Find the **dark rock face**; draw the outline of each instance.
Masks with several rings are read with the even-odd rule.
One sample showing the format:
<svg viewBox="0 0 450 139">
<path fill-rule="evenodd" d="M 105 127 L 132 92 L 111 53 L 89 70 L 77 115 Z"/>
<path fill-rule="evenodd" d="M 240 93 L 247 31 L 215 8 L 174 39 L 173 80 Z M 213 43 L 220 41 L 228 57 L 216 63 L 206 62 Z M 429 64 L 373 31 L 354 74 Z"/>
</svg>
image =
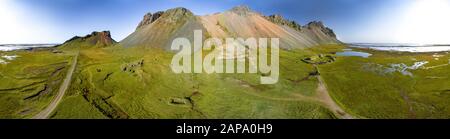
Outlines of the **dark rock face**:
<svg viewBox="0 0 450 139">
<path fill-rule="evenodd" d="M 333 30 L 325 26 L 322 21 L 313 21 L 309 23 L 304 27 L 309 29 L 312 30 L 310 29 L 315 29 L 315 28 L 319 29 L 327 35 L 331 37 L 336 38 L 336 35 Z"/>
<path fill-rule="evenodd" d="M 285 25 L 295 29 L 299 31 L 301 31 L 302 27 L 302 26 L 294 21 L 291 21 L 283 18 L 281 15 L 275 14 L 276 15 L 265 16 L 263 17 L 270 21 L 276 24 L 281 25 Z"/>
<path fill-rule="evenodd" d="M 94 37 L 95 37 L 94 41 L 96 41 L 96 44 L 101 44 L 99 45 L 105 46 L 110 45 L 116 43 L 116 41 L 112 39 L 110 32 L 111 31 L 103 31 L 101 32 L 94 32 L 90 35 Z"/>
<path fill-rule="evenodd" d="M 148 13 L 145 15 L 144 15 L 143 19 L 138 25 L 136 29 L 136 30 L 146 25 L 148 25 L 154 22 L 155 21 L 164 14 L 164 11 L 159 11 L 153 14 L 152 13 Z"/>
</svg>

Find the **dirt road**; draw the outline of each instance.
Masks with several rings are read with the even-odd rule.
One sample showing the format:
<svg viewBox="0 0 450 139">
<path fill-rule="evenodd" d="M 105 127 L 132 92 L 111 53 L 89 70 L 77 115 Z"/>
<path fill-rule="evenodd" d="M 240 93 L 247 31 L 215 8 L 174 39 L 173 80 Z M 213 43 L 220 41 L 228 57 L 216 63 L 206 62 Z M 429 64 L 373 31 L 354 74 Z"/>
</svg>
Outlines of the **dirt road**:
<svg viewBox="0 0 450 139">
<path fill-rule="evenodd" d="M 62 99 L 65 93 L 71 82 L 71 79 L 76 66 L 79 53 L 77 53 L 74 57 L 70 68 L 67 72 L 66 76 L 57 93 L 56 96 L 47 107 L 36 115 L 31 118 L 33 119 L 44 119 L 48 118 L 60 102 Z"/>
</svg>

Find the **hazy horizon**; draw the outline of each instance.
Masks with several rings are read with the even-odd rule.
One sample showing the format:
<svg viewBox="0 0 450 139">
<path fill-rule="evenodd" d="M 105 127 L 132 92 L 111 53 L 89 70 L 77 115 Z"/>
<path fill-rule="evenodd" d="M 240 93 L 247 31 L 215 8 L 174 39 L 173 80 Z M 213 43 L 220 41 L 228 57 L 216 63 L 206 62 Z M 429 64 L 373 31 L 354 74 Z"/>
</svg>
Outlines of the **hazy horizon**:
<svg viewBox="0 0 450 139">
<path fill-rule="evenodd" d="M 340 40 L 347 43 L 408 43 L 431 44 L 450 44 L 450 39 L 446 37 L 450 29 L 450 19 L 445 17 L 450 14 L 450 0 L 304 0 L 300 1 L 288 0 L 280 2 L 273 0 L 261 3 L 254 0 L 208 1 L 186 0 L 150 1 L 136 0 L 132 1 L 114 0 L 106 2 L 98 0 L 63 0 L 59 1 L 47 0 L 38 1 L 28 0 L 5 0 L 0 2 L 0 18 L 4 20 L 0 24 L 0 44 L 26 44 L 49 43 L 62 43 L 74 36 L 83 36 L 95 31 L 109 30 L 116 41 L 120 41 L 133 32 L 145 13 L 154 12 L 176 7 L 184 7 L 199 15 L 211 14 L 225 11 L 235 6 L 242 5 L 247 5 L 252 9 L 265 15 L 280 14 L 288 19 L 298 21 L 302 26 L 313 20 L 323 21 L 325 25 L 334 30 Z"/>
</svg>

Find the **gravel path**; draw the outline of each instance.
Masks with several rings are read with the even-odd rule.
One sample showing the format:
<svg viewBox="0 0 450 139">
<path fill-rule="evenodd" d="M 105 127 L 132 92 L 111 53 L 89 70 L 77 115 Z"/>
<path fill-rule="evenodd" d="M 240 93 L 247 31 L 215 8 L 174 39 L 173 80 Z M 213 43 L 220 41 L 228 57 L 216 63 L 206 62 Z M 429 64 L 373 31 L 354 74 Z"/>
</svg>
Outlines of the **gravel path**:
<svg viewBox="0 0 450 139">
<path fill-rule="evenodd" d="M 56 96 L 48 106 L 43 110 L 36 115 L 31 118 L 33 119 L 47 119 L 61 101 L 65 93 L 71 82 L 71 79 L 74 71 L 77 64 L 77 60 L 79 53 L 74 56 L 72 64 L 66 75 L 66 76 L 63 82 L 60 87 Z"/>
</svg>

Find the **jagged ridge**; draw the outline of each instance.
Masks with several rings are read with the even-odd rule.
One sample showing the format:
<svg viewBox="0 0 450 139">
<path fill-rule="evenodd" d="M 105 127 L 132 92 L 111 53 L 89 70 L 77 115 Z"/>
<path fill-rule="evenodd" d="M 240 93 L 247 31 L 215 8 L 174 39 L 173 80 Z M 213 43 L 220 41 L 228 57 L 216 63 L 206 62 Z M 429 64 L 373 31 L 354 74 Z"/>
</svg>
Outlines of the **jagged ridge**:
<svg viewBox="0 0 450 139">
<path fill-rule="evenodd" d="M 153 14 L 151 13 L 147 13 L 143 18 L 143 19 L 138 25 L 136 29 L 137 30 L 143 26 L 153 23 L 155 21 L 164 14 L 164 11 L 159 11 Z"/>
<path fill-rule="evenodd" d="M 305 28 L 312 29 L 315 27 L 319 28 L 321 31 L 330 36 L 336 38 L 336 35 L 333 30 L 325 26 L 322 21 L 313 21 L 309 23 L 305 26 L 307 27 Z"/>
<path fill-rule="evenodd" d="M 156 12 L 159 14 L 147 14 L 137 27 L 136 31 L 120 42 L 125 47 L 139 46 L 150 47 L 157 47 L 165 49 L 169 49 L 172 40 L 177 37 L 184 37 L 192 40 L 194 30 L 203 30 L 204 37 L 216 37 L 220 38 L 233 37 L 240 37 L 244 38 L 253 37 L 263 37 L 267 38 L 274 37 L 280 38 L 280 47 L 284 49 L 300 48 L 309 47 L 322 44 L 335 43 L 340 43 L 335 34 L 330 28 L 324 26 L 322 22 L 315 21 L 303 26 L 293 21 L 285 19 L 280 15 L 263 16 L 259 13 L 252 11 L 248 6 L 238 6 L 224 12 L 211 15 L 199 16 L 195 16 L 192 12 L 185 8 L 175 8 L 165 11 Z"/>
<path fill-rule="evenodd" d="M 280 15 L 278 14 L 274 14 L 276 15 L 264 16 L 267 20 L 268 20 L 276 24 L 289 26 L 290 27 L 295 29 L 299 31 L 303 30 L 302 29 L 302 26 L 294 21 L 292 21 L 285 19 Z"/>
</svg>

